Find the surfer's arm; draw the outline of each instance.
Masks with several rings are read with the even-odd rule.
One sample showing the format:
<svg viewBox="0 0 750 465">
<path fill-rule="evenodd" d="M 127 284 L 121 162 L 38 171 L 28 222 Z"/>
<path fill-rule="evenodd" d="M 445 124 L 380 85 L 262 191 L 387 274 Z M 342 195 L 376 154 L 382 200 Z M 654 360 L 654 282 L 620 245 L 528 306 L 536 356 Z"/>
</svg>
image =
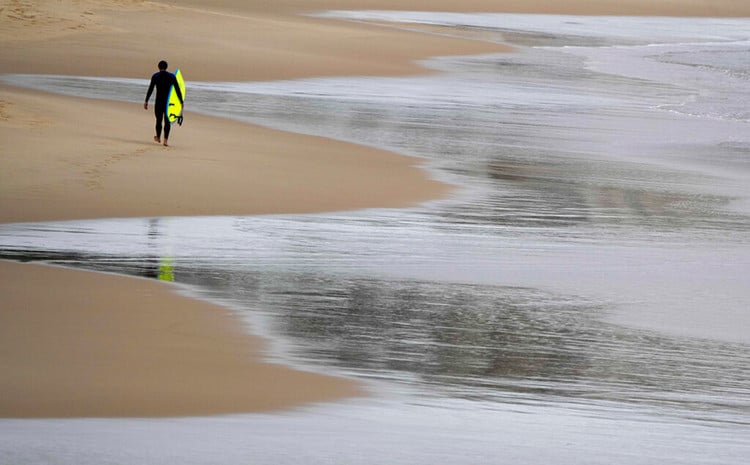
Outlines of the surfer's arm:
<svg viewBox="0 0 750 465">
<path fill-rule="evenodd" d="M 152 76 L 148 90 L 146 96 L 144 104 L 146 107 L 151 96 L 156 85 L 156 81 L 155 76 Z"/>
<path fill-rule="evenodd" d="M 180 87 L 175 77 L 174 82 L 174 88 L 176 92 L 179 99 L 181 105 L 184 105 L 184 101 Z"/>
</svg>

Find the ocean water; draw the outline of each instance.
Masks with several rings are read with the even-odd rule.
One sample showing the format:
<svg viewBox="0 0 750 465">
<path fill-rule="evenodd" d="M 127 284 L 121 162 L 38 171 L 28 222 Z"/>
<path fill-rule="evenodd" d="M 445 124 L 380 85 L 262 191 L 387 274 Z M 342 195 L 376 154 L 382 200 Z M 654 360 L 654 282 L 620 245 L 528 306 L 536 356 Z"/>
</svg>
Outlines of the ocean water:
<svg viewBox="0 0 750 465">
<path fill-rule="evenodd" d="M 276 414 L 154 420 L 0 420 L 0 463 L 511 463 L 620 463 L 741 464 L 750 456 L 750 118 L 750 20 L 455 14 L 403 12 L 328 12 L 346 20 L 390 22 L 399 27 L 515 44 L 517 53 L 430 59 L 423 64 L 441 73 L 405 78 L 335 78 L 245 83 L 189 83 L 190 109 L 286 130 L 341 139 L 425 158 L 434 177 L 461 187 L 456 197 L 409 209 L 284 216 L 122 219 L 0 226 L 0 258 L 46 262 L 176 281 L 182 292 L 228 305 L 256 332 L 273 338 L 272 361 L 357 378 L 371 386 L 372 398 Z M 9 75 L 0 80 L 67 94 L 141 102 L 146 82 L 132 79 Z"/>
</svg>

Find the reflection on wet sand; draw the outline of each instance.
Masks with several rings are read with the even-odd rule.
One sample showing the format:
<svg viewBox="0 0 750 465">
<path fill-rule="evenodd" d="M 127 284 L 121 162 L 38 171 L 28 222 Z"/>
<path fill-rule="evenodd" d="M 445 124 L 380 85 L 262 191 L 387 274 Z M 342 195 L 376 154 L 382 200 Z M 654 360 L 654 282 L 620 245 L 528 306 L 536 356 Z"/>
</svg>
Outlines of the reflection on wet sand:
<svg viewBox="0 0 750 465">
<path fill-rule="evenodd" d="M 342 279 L 336 276 L 295 274 L 289 275 L 260 274 L 227 277 L 213 271 L 211 282 L 234 282 L 231 288 L 222 285 L 218 290 L 196 277 L 212 297 L 228 298 L 271 317 L 273 328 L 293 341 L 289 352 L 294 359 L 331 365 L 369 377 L 414 383 L 459 397 L 495 399 L 507 402 L 526 401 L 526 393 L 538 396 L 535 401 L 550 402 L 557 397 L 658 405 L 664 408 L 675 407 L 676 414 L 687 405 L 700 405 L 701 415 L 742 418 L 744 407 L 738 396 L 750 386 L 750 359 L 741 346 L 667 337 L 629 330 L 601 322 L 601 307 L 578 297 L 549 294 L 535 289 L 367 279 Z M 293 283 L 291 288 L 279 283 Z"/>
<path fill-rule="evenodd" d="M 462 215 L 471 215 L 472 221 L 484 221 L 499 225 L 526 227 L 560 227 L 586 224 L 599 229 L 617 226 L 644 228 L 654 231 L 679 231 L 689 229 L 742 229 L 750 226 L 749 217 L 726 211 L 730 199 L 723 196 L 665 190 L 658 180 L 668 174 L 648 168 L 583 160 L 536 161 L 531 163 L 505 156 L 490 160 L 485 170 L 489 185 L 485 200 L 476 208 L 462 208 L 450 217 L 458 218 Z M 686 174 L 674 182 L 691 182 L 691 176 Z"/>
<path fill-rule="evenodd" d="M 426 394 L 509 403 L 612 402 L 657 407 L 664 414 L 746 424 L 746 396 L 750 395 L 750 357 L 744 345 L 668 337 L 609 324 L 602 320 L 603 305 L 577 296 L 554 294 L 531 288 L 472 285 L 406 280 L 396 281 L 316 272 L 312 273 L 260 271 L 187 265 L 153 256 L 124 257 L 63 252 L 1 251 L 0 256 L 10 259 L 74 265 L 100 271 L 113 271 L 161 279 L 166 273 L 178 283 L 196 286 L 202 296 L 231 304 L 250 320 L 268 318 L 273 332 L 284 336 L 286 362 L 333 367 L 361 377 L 414 386 Z"/>
</svg>

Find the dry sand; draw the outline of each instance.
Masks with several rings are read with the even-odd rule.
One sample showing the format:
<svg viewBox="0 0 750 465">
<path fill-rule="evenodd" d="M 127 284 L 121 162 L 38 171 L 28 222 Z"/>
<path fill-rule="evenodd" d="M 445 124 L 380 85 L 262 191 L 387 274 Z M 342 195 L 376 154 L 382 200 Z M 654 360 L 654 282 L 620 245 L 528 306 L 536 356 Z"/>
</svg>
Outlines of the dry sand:
<svg viewBox="0 0 750 465">
<path fill-rule="evenodd" d="M 185 127 L 173 129 L 170 148 L 163 147 L 152 140 L 153 110 L 144 111 L 141 105 L 114 103 L 105 105 L 93 100 L 71 98 L 0 87 L 3 120 L 0 124 L 0 138 L 4 143 L 0 176 L 0 222 L 13 222 L 111 217 L 181 216 L 227 214 L 290 213 L 386 206 L 397 207 L 439 196 L 447 190 L 446 186 L 429 179 L 413 158 L 314 137 L 284 133 L 230 121 L 190 114 Z"/>
<path fill-rule="evenodd" d="M 258 360 L 262 347 L 258 338 L 248 338 L 227 309 L 177 295 L 169 287 L 148 279 L 128 278 L 82 271 L 4 262 L 0 262 L 0 293 L 3 297 L 0 319 L 0 417 L 140 416 L 200 415 L 267 410 L 361 394 L 356 383 L 337 378 L 298 371 Z"/>
<path fill-rule="evenodd" d="M 189 114 L 190 126 L 175 130 L 168 149 L 152 143 L 153 113 L 139 105 L 111 104 L 0 87 L 0 222 L 35 221 L 100 217 L 283 213 L 407 205 L 446 194 L 448 187 L 430 180 L 413 159 L 325 139 L 295 135 Z M 303 373 L 258 362 L 259 341 L 241 334 L 225 310 L 173 295 L 170 288 L 141 280 L 0 262 L 0 394 L 0 416 L 114 416 L 193 415 L 271 409 L 359 394 L 358 387 L 347 381 Z M 197 0 L 153 2 L 120 0 L 0 1 L 0 73 L 41 73 L 148 78 L 162 57 L 186 70 L 188 80 L 263 80 L 332 75 L 391 75 L 424 72 L 414 61 L 429 56 L 507 51 L 505 46 L 301 16 L 296 13 L 324 9 L 408 9 L 599 14 L 633 14 L 750 16 L 750 4 L 744 0 L 469 0 L 462 1 L 434 0 Z M 165 40 L 156 44 L 152 37 L 157 29 Z"/>
</svg>

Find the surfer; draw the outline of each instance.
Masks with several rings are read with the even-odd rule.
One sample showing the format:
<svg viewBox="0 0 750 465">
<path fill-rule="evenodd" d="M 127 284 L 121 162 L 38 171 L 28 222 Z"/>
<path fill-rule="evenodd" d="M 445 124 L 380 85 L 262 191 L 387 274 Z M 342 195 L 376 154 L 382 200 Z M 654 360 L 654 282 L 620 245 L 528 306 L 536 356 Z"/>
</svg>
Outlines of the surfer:
<svg viewBox="0 0 750 465">
<path fill-rule="evenodd" d="M 183 104 L 183 97 L 176 79 L 175 75 L 167 71 L 168 65 L 166 61 L 162 60 L 158 64 L 159 71 L 152 75 L 150 83 L 144 104 L 144 109 L 148 110 L 148 102 L 153 92 L 156 87 L 155 108 L 154 106 L 156 121 L 156 134 L 153 139 L 159 144 L 161 141 L 162 125 L 163 123 L 164 134 L 163 145 L 168 147 L 168 139 L 171 127 L 166 110 L 170 89 L 173 84 L 181 104 Z"/>
</svg>

